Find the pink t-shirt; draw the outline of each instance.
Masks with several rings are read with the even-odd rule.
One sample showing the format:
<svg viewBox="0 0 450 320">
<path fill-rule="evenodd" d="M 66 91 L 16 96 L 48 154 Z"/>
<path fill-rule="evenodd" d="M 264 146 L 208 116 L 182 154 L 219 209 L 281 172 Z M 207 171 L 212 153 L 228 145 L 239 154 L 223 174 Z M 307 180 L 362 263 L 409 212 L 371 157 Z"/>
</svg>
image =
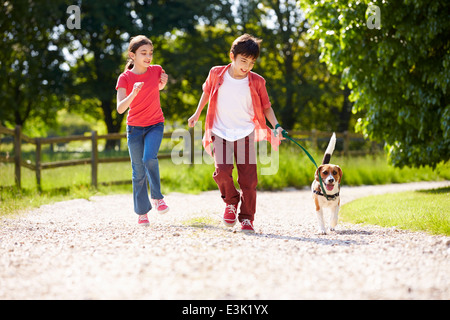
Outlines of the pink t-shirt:
<svg viewBox="0 0 450 320">
<path fill-rule="evenodd" d="M 144 82 L 143 86 L 130 105 L 127 117 L 127 125 L 136 126 L 150 126 L 164 121 L 164 118 L 160 103 L 159 85 L 161 74 L 163 71 L 162 67 L 158 65 L 151 65 L 145 73 L 141 74 L 136 74 L 129 70 L 126 71 L 119 76 L 116 87 L 116 90 L 121 87 L 126 89 L 127 96 L 133 91 L 133 85 L 137 82 Z"/>
</svg>

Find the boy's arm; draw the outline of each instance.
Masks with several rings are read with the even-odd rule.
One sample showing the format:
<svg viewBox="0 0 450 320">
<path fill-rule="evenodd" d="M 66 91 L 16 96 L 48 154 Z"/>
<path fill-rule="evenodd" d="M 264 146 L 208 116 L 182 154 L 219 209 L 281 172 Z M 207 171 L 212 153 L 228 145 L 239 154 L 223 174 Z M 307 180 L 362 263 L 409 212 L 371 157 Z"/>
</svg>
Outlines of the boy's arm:
<svg viewBox="0 0 450 320">
<path fill-rule="evenodd" d="M 282 134 L 283 130 L 283 129 L 279 124 L 274 112 L 273 108 L 271 107 L 270 100 L 265 85 L 265 81 L 264 78 L 262 83 L 258 88 L 258 93 L 260 97 L 263 110 L 265 116 L 275 130 L 275 136 L 279 136 L 281 141 L 285 139 Z M 278 125 L 278 128 L 275 127 Z"/>
<path fill-rule="evenodd" d="M 271 124 L 274 129 L 278 123 L 279 124 L 272 107 L 267 107 L 269 108 L 264 109 L 264 112 L 265 116 L 267 119 Z M 285 139 L 282 134 L 283 129 L 284 130 L 280 125 L 276 130 L 277 136 L 279 135 L 281 140 L 283 140 Z"/>
<path fill-rule="evenodd" d="M 204 107 L 207 103 L 209 99 L 209 94 L 203 92 L 198 105 L 197 109 L 193 115 L 188 119 L 188 123 L 189 127 L 194 127 L 199 118 L 202 111 Z"/>
</svg>

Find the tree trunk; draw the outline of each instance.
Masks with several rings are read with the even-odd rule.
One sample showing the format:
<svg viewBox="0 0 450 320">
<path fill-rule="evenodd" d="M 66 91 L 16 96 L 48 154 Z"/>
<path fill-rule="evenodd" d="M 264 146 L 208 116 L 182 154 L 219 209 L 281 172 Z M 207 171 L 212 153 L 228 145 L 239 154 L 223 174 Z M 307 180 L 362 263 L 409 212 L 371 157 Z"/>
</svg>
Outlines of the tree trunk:
<svg viewBox="0 0 450 320">
<path fill-rule="evenodd" d="M 119 114 L 114 107 L 112 109 L 112 100 L 103 100 L 101 103 L 101 107 L 103 111 L 105 124 L 106 124 L 108 133 L 117 133 L 120 131 L 122 120 L 125 114 Z M 115 139 L 113 140 L 106 140 L 105 150 L 113 150 L 117 147 L 120 147 L 120 140 Z"/>
<path fill-rule="evenodd" d="M 349 97 L 351 90 L 347 87 L 344 88 L 343 93 L 344 99 L 342 109 L 339 114 L 339 119 L 338 132 L 342 132 L 350 130 L 349 129 L 349 125 L 351 117 L 353 103 L 349 101 Z"/>
</svg>

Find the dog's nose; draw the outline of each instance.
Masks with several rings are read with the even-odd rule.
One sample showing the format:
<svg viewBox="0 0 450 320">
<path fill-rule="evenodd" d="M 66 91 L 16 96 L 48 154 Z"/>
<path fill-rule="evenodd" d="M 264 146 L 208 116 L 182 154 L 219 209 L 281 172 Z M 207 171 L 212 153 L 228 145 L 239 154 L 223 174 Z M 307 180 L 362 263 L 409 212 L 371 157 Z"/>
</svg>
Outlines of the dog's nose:
<svg viewBox="0 0 450 320">
<path fill-rule="evenodd" d="M 328 183 L 333 183 L 334 182 L 334 178 L 330 178 L 328 181 L 330 182 Z"/>
</svg>

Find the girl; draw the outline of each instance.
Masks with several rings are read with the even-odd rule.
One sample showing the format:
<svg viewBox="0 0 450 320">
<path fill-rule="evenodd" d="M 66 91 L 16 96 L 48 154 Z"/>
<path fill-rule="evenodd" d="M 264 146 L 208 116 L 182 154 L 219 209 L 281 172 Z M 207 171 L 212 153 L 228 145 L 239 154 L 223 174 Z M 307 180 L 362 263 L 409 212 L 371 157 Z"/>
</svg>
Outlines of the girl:
<svg viewBox="0 0 450 320">
<path fill-rule="evenodd" d="M 163 135 L 164 125 L 164 117 L 161 108 L 159 90 L 164 89 L 169 77 L 159 65 L 151 65 L 153 54 L 153 44 L 147 37 L 140 35 L 131 39 L 128 50 L 128 60 L 124 72 L 119 76 L 116 87 L 117 93 L 117 111 L 122 114 L 129 108 L 127 119 L 127 139 L 132 168 L 132 174 L 134 209 L 139 216 L 138 225 L 149 225 L 147 214 L 153 206 L 160 213 L 166 213 L 169 209 L 165 203 L 161 192 L 159 166 L 157 156 Z M 147 180 L 150 184 L 151 196 L 151 204 L 148 195 Z"/>
</svg>

